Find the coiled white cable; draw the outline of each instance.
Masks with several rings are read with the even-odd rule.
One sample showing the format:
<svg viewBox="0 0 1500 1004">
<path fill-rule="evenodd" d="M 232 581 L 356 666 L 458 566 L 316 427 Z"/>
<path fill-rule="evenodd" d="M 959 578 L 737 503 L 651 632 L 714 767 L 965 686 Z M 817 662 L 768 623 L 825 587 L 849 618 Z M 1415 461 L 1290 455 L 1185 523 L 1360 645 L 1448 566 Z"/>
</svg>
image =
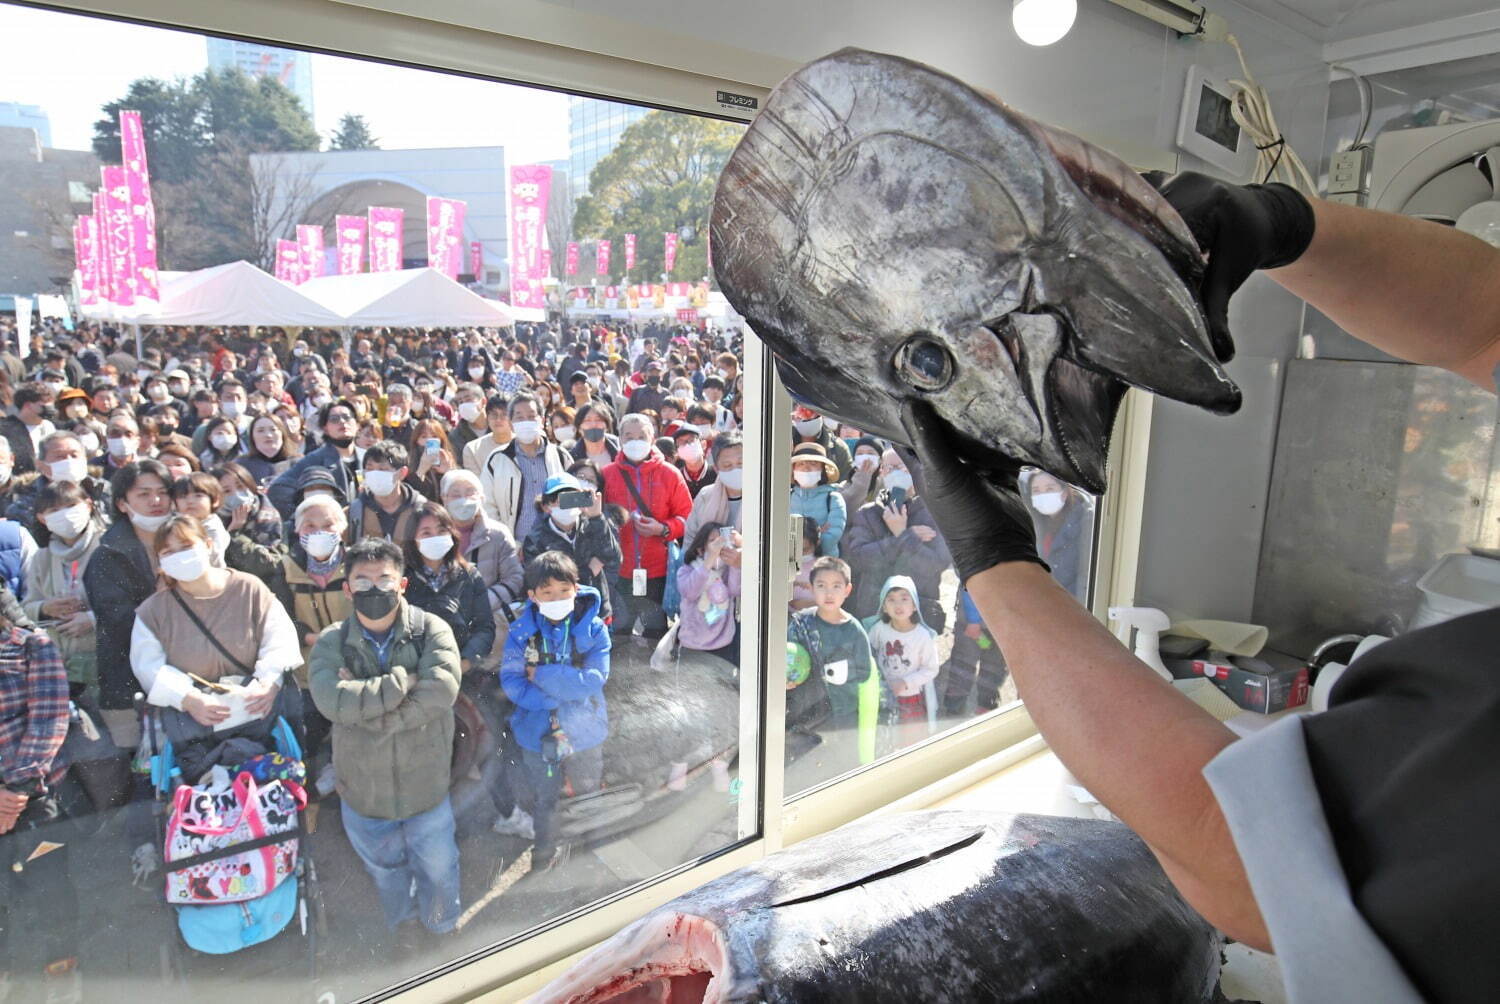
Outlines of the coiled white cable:
<svg viewBox="0 0 1500 1004">
<path fill-rule="evenodd" d="M 1267 92 L 1254 80 L 1241 45 L 1233 34 L 1227 34 L 1224 39 L 1237 53 L 1245 79 L 1232 79 L 1228 82 L 1234 91 L 1230 112 L 1236 122 L 1254 142 L 1257 150 L 1256 180 L 1260 182 L 1281 181 L 1309 197 L 1317 197 L 1317 187 L 1301 158 L 1290 146 L 1277 124 Z"/>
</svg>

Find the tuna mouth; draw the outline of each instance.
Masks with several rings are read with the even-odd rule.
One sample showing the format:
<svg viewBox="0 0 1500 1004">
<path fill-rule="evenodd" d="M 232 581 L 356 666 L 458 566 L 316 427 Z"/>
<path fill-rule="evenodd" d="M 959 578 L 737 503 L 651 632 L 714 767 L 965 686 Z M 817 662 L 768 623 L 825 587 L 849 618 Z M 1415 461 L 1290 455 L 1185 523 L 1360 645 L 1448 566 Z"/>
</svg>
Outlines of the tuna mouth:
<svg viewBox="0 0 1500 1004">
<path fill-rule="evenodd" d="M 1048 371 L 1048 421 L 1075 476 L 1067 479 L 1091 494 L 1098 495 L 1105 493 L 1107 478 L 1107 451 L 1117 410 L 1128 386 L 1117 379 L 1086 368 L 1063 356 L 1057 356 Z"/>
<path fill-rule="evenodd" d="M 730 975 L 728 953 L 720 928 L 706 918 L 679 913 L 647 917 L 637 925 L 626 951 L 608 951 L 612 944 L 600 947 L 579 963 L 575 970 L 551 987 L 547 1000 L 556 1004 L 704 1004 L 719 1001 Z"/>
</svg>

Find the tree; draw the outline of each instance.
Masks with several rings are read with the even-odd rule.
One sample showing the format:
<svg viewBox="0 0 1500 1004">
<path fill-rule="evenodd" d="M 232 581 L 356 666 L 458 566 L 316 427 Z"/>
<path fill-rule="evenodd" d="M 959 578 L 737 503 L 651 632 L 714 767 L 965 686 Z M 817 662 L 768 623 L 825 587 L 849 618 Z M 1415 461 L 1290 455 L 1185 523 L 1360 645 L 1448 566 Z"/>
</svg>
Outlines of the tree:
<svg viewBox="0 0 1500 1004">
<path fill-rule="evenodd" d="M 371 132 L 367 123 L 362 115 L 347 112 L 341 119 L 337 130 L 330 139 L 329 150 L 355 150 L 378 149 L 378 140 Z"/>
<path fill-rule="evenodd" d="M 96 122 L 93 149 L 105 163 L 120 163 L 119 110 L 140 110 L 157 213 L 159 266 L 163 269 L 195 269 L 241 258 L 264 265 L 272 263 L 262 233 L 267 214 L 253 208 L 266 201 L 267 180 L 255 177 L 252 155 L 257 153 L 319 150 L 320 139 L 298 97 L 270 76 L 253 78 L 236 69 L 225 71 L 207 70 L 188 80 L 164 81 L 147 77 L 132 82 L 124 96 L 103 106 L 104 117 Z M 309 199 L 285 199 L 270 201 L 300 211 Z M 293 179 L 293 185 L 311 184 Z"/>
<path fill-rule="evenodd" d="M 626 128 L 616 148 L 598 162 L 590 176 L 590 194 L 579 198 L 573 221 L 575 234 L 584 239 L 611 239 L 612 269 L 617 276 L 623 272 L 625 233 L 637 233 L 637 264 L 629 278 L 633 281 L 658 281 L 664 269 L 664 234 L 670 230 L 681 235 L 672 278 L 677 281 L 695 281 L 707 273 L 706 242 L 715 184 L 743 128 L 721 121 L 654 110 Z"/>
</svg>

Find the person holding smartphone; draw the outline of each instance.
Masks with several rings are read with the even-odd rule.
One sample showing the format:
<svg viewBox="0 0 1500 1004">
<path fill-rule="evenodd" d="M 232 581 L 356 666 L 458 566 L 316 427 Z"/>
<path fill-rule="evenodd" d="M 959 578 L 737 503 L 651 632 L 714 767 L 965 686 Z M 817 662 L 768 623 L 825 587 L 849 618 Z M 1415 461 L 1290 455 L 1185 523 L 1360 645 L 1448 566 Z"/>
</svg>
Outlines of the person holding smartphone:
<svg viewBox="0 0 1500 1004">
<path fill-rule="evenodd" d="M 912 476 L 895 450 L 887 449 L 882 456 L 879 473 L 882 488 L 875 499 L 851 515 L 842 541 L 842 553 L 853 569 L 854 590 L 846 609 L 862 620 L 879 614 L 881 587 L 889 576 L 898 572 L 914 579 L 923 621 L 940 635 L 949 618 L 940 598 L 940 578 L 953 561 L 924 499 L 915 494 Z"/>
<path fill-rule="evenodd" d="M 523 545 L 523 553 L 528 559 L 548 551 L 560 551 L 571 556 L 578 567 L 581 584 L 597 589 L 601 595 L 600 617 L 608 625 L 613 617 L 609 586 L 619 571 L 622 558 L 618 538 L 613 527 L 600 510 L 600 494 L 590 485 L 586 485 L 572 474 L 565 473 L 549 478 L 537 505 L 541 515 Z"/>
<path fill-rule="evenodd" d="M 740 629 L 737 609 L 741 591 L 741 569 L 725 561 L 726 549 L 736 549 L 742 544 L 738 532 L 727 524 L 709 523 L 702 527 L 689 545 L 677 574 L 677 584 L 682 599 L 678 640 L 683 649 L 701 652 L 714 656 L 736 669 L 739 664 Z"/>
</svg>

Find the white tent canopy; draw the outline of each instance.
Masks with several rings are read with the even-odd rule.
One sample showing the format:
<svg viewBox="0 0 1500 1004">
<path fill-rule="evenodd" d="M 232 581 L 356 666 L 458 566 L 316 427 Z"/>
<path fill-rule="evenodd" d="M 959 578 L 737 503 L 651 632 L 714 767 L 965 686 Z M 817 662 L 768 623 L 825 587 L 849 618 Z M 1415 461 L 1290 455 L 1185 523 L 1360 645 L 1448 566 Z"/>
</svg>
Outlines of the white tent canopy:
<svg viewBox="0 0 1500 1004">
<path fill-rule="evenodd" d="M 338 324 L 361 327 L 505 327 L 513 324 L 513 314 L 505 305 L 482 297 L 433 268 L 420 268 L 398 271 L 322 277 L 309 280 L 294 288 L 341 318 Z"/>
<path fill-rule="evenodd" d="M 287 285 L 244 260 L 186 273 L 164 272 L 159 275 L 160 302 L 143 301 L 129 308 L 101 304 L 101 309 L 89 308 L 89 316 L 147 325 L 337 327 L 348 323 L 339 315 L 304 294 L 300 289 Z"/>
</svg>

